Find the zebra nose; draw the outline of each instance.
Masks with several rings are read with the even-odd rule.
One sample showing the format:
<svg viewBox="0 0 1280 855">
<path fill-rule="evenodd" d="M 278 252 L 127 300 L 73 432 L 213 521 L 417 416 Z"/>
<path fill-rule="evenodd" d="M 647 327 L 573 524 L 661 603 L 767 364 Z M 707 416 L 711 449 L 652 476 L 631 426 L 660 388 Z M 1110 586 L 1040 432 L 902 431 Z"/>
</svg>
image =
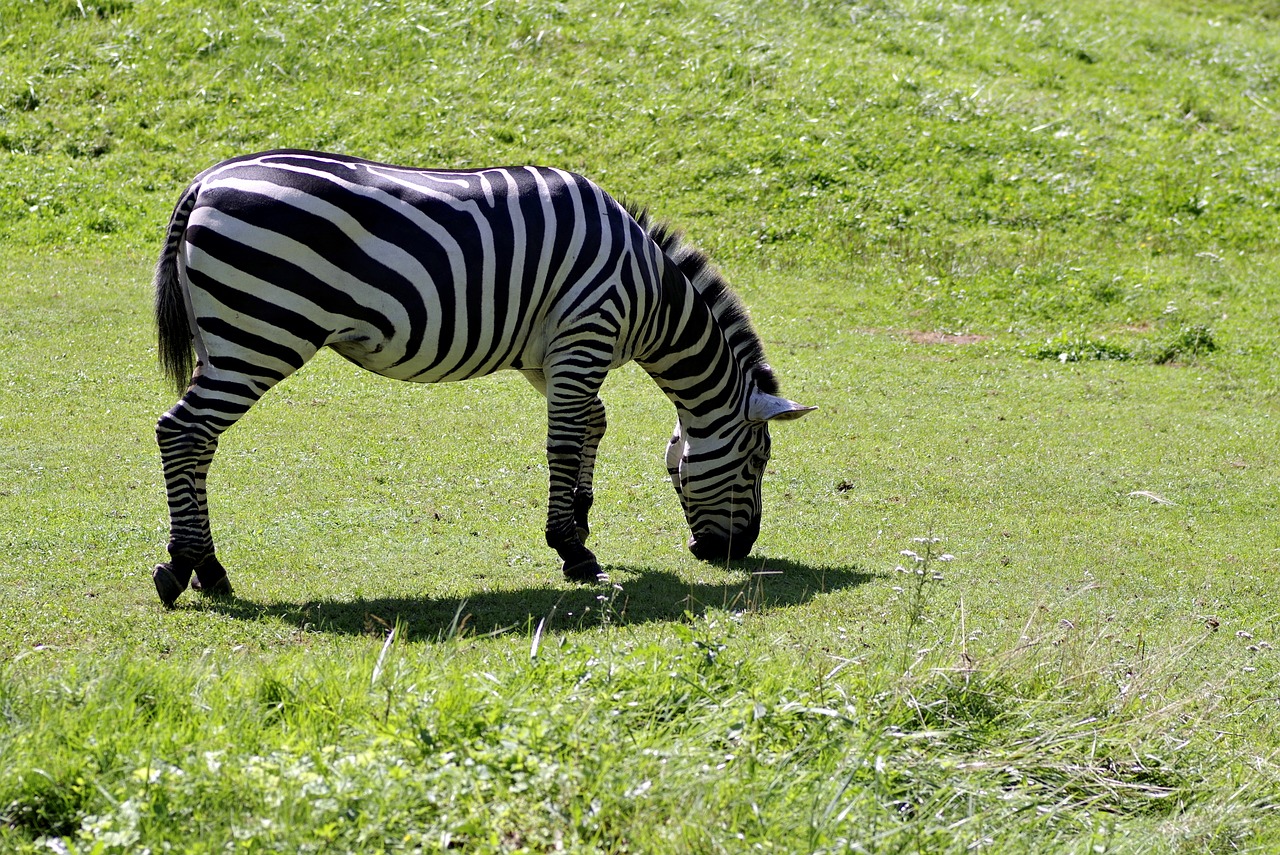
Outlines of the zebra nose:
<svg viewBox="0 0 1280 855">
<path fill-rule="evenodd" d="M 741 559 L 747 557 L 753 546 L 759 531 L 757 524 L 735 534 L 731 537 L 718 532 L 710 532 L 692 536 L 689 541 L 690 552 L 699 559 L 709 561 L 718 561 L 728 559 Z"/>
<path fill-rule="evenodd" d="M 705 534 L 701 536 L 696 535 L 691 537 L 688 544 L 689 550 L 695 557 L 705 561 L 725 560 L 728 556 L 728 539 L 721 535 L 715 534 Z"/>
</svg>

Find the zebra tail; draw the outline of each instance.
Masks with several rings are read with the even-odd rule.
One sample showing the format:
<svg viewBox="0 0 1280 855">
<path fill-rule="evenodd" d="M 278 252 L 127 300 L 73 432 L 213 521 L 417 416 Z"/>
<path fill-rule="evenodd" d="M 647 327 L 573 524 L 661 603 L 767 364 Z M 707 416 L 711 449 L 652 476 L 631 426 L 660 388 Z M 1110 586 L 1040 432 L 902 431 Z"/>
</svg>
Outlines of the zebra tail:
<svg viewBox="0 0 1280 855">
<path fill-rule="evenodd" d="M 198 184 L 189 188 L 176 206 L 170 221 L 166 241 L 156 268 L 155 281 L 155 316 L 158 333 L 158 355 L 161 369 L 180 394 L 188 388 L 195 365 L 191 328 L 180 281 L 178 267 L 178 253 L 199 188 Z"/>
</svg>

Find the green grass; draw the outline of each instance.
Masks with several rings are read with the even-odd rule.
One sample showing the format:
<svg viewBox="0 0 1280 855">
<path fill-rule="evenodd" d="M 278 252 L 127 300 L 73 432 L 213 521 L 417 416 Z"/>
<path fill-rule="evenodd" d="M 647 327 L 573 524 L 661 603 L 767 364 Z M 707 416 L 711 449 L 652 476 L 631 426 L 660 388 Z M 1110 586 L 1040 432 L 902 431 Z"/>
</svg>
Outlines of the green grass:
<svg viewBox="0 0 1280 855">
<path fill-rule="evenodd" d="M 10 813 L 17 827 L 71 835 L 107 848 L 171 844 L 186 851 L 217 851 L 230 838 L 260 850 L 543 849 L 711 850 L 764 848 L 959 851 L 971 845 L 1053 850 L 1125 842 L 1136 828 L 1158 836 L 1180 831 L 1211 846 L 1240 838 L 1257 800 L 1254 770 L 1220 763 L 1220 748 L 1198 732 L 1208 699 L 1189 699 L 1169 685 L 1181 676 L 1139 666 L 1124 673 L 1125 690 L 1106 686 L 1117 674 L 1080 670 L 1086 651 L 1043 647 L 980 673 L 938 668 L 928 678 L 891 683 L 853 659 L 803 675 L 808 649 L 761 645 L 753 617 L 722 614 L 675 625 L 660 644 L 620 627 L 574 642 L 555 641 L 483 654 L 456 636 L 415 650 L 389 642 L 340 657 L 282 656 L 271 664 L 205 661 L 195 673 L 171 663 L 125 663 L 101 668 L 88 686 L 57 682 L 10 705 L 15 720 L 44 722 L 19 748 L 41 757 L 41 768 L 12 774 Z M 1197 794 L 1210 785 L 1241 802 L 1233 815 L 1205 809 Z"/>
<path fill-rule="evenodd" d="M 1279 464 L 1276 112 L 1280 107 L 1280 4 L 1232 2 L 724 3 L 358 3 L 0 2 L 0 851 L 384 851 L 1267 852 L 1279 847 Z M 619 371 L 605 385 L 612 427 L 602 447 L 592 538 L 611 585 L 567 585 L 542 537 L 546 482 L 543 402 L 516 376 L 434 387 L 390 383 L 324 354 L 268 396 L 223 440 L 211 480 L 214 531 L 238 597 L 161 609 L 148 576 L 168 536 L 153 422 L 173 401 L 155 366 L 148 280 L 170 208 L 190 176 L 222 157 L 271 146 L 317 147 L 423 166 L 537 162 L 577 169 L 682 227 L 717 260 L 750 306 L 789 396 L 822 409 L 776 431 L 763 531 L 752 558 L 726 567 L 696 562 L 661 460 L 672 408 L 638 369 Z"/>
</svg>

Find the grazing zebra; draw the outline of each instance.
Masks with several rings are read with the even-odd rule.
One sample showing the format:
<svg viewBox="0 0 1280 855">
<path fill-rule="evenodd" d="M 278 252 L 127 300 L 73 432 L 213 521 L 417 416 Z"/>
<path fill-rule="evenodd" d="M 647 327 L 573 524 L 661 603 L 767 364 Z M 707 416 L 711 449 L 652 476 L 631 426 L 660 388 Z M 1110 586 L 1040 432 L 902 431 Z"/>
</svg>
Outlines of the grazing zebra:
<svg viewBox="0 0 1280 855">
<path fill-rule="evenodd" d="M 226 572 L 215 555 L 206 500 L 206 477 L 219 437 L 266 392 L 326 346 L 368 371 L 415 383 L 460 380 L 507 369 L 519 370 L 547 399 L 549 496 L 545 535 L 571 581 L 597 581 L 601 567 L 586 545 L 594 463 L 607 420 L 598 392 L 608 371 L 635 359 L 676 405 L 678 419 L 665 459 L 692 533 L 688 548 L 706 560 L 746 556 L 759 533 L 762 477 L 770 452 L 768 420 L 796 418 L 811 409 L 779 397 L 777 382 L 742 305 L 704 256 L 642 212 L 624 208 L 588 179 L 561 170 L 536 167 L 452 171 L 405 168 L 336 155 L 301 151 L 273 151 L 230 159 L 198 175 L 176 205 L 156 274 L 155 304 L 161 365 L 182 396 L 157 424 L 171 523 L 170 560 L 155 567 L 153 578 L 161 601 L 170 607 L 188 585 L 207 594 L 231 594 Z"/>
</svg>

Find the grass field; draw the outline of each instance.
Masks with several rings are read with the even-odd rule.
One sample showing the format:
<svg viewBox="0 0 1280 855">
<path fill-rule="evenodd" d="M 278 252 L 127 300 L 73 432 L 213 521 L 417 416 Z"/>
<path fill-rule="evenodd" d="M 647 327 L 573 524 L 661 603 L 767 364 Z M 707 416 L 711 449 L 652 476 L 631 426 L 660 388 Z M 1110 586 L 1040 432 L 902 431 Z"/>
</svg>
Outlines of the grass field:
<svg viewBox="0 0 1280 855">
<path fill-rule="evenodd" d="M 1269 852 L 1280 848 L 1280 538 L 1280 292 L 1279 3 L 1220 0 L 789 3 L 385 2 L 0 1 L 0 852 L 545 852 Z M 661 459 L 672 408 L 638 368 L 615 372 L 604 388 L 611 419 L 598 470 L 592 543 L 611 580 L 598 588 L 565 584 L 542 534 L 547 476 L 542 399 L 515 375 L 432 388 L 391 383 L 324 354 L 270 394 L 223 440 L 210 482 L 214 531 L 238 596 L 161 608 L 149 577 L 168 537 L 154 420 L 173 403 L 156 367 L 149 280 L 170 208 L 191 176 L 221 158 L 271 146 L 314 147 L 423 166 L 538 162 L 577 170 L 678 225 L 711 254 L 749 305 L 787 395 L 821 410 L 775 430 L 763 532 L 751 558 L 725 566 L 695 561 Z"/>
</svg>

